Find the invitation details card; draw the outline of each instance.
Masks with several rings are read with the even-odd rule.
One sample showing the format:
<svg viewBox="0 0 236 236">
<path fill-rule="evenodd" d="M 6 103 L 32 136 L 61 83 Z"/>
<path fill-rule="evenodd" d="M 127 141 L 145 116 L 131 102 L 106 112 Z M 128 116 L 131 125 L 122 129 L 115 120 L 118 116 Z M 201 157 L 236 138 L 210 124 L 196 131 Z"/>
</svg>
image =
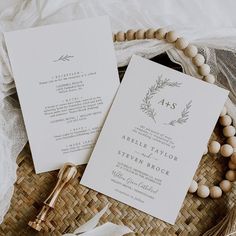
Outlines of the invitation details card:
<svg viewBox="0 0 236 236">
<path fill-rule="evenodd" d="M 105 17 L 89 19 L 60 24 L 52 25 L 12 32 L 5 33 L 5 38 L 23 114 L 31 149 L 35 167 L 37 173 L 53 170 L 59 168 L 66 162 L 72 162 L 76 164 L 83 164 L 87 162 L 95 143 L 113 99 L 119 85 L 119 80 L 116 60 L 115 56 L 109 19 Z"/>
<path fill-rule="evenodd" d="M 173 70 L 135 55 L 131 60 L 117 95 L 112 106 L 82 179 L 80 183 L 167 222 L 174 224 L 181 206 L 194 174 L 222 108 L 228 96 L 228 91 Z"/>
</svg>

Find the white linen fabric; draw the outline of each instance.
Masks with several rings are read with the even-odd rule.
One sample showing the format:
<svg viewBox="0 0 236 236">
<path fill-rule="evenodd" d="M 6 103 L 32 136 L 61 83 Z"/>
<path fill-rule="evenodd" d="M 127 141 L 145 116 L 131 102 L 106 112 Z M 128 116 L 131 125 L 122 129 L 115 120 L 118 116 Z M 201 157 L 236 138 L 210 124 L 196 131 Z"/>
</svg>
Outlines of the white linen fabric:
<svg viewBox="0 0 236 236">
<path fill-rule="evenodd" d="M 111 19 L 113 33 L 121 30 L 145 28 L 156 27 L 154 28 L 165 27 L 176 30 L 179 34 L 198 46 L 199 50 L 206 58 L 212 69 L 214 74 L 217 78 L 217 84 L 230 90 L 230 100 L 226 103 L 230 113 L 235 119 L 236 115 L 235 107 L 236 101 L 236 17 L 235 12 L 236 2 L 233 0 L 224 1 L 218 0 L 211 0 L 207 1 L 201 0 L 180 0 L 176 1 L 172 0 L 60 0 L 1 0 L 0 5 L 1 12 L 0 13 L 0 224 L 8 208 L 13 191 L 13 184 L 16 179 L 16 158 L 28 139 L 27 138 L 20 109 L 12 98 L 8 97 L 16 92 L 13 76 L 2 32 L 37 26 L 102 15 L 109 15 Z M 196 76 L 196 71 L 189 59 L 170 45 L 158 40 L 143 40 L 115 44 L 118 66 L 122 66 L 127 65 L 132 55 L 137 54 L 149 58 L 160 54 L 166 51 L 171 59 L 181 65 L 185 73 Z"/>
<path fill-rule="evenodd" d="M 108 222 L 102 225 L 98 226 L 97 226 L 101 217 L 103 216 L 108 209 L 108 205 L 105 207 L 92 218 L 83 225 L 78 228 L 72 233 L 63 234 L 63 236 L 74 236 L 78 235 L 83 236 L 122 236 L 132 232 L 128 227 L 124 226 L 117 225 L 110 222 Z"/>
</svg>

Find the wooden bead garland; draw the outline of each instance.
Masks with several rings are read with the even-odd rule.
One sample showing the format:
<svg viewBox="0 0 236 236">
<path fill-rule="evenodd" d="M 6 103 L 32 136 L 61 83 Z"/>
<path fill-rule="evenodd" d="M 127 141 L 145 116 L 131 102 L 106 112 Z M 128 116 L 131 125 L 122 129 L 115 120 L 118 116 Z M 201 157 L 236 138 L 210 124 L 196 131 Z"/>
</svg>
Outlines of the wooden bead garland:
<svg viewBox="0 0 236 236">
<path fill-rule="evenodd" d="M 156 30 L 152 28 L 151 28 L 147 30 L 145 34 L 145 35 L 147 39 L 153 39 L 155 35 Z"/>
<path fill-rule="evenodd" d="M 222 126 L 229 126 L 232 122 L 232 120 L 230 116 L 229 115 L 225 115 L 221 117 L 220 117 L 219 121 Z"/>
<path fill-rule="evenodd" d="M 145 39 L 145 33 L 146 31 L 142 29 L 138 30 L 135 34 L 136 39 L 141 40 L 141 39 Z"/>
<path fill-rule="evenodd" d="M 193 64 L 194 64 L 199 67 L 203 65 L 205 61 L 205 59 L 201 54 L 197 54 L 192 60 Z"/>
<path fill-rule="evenodd" d="M 223 192 L 227 193 L 228 192 L 232 189 L 232 183 L 228 180 L 224 180 L 222 181 L 221 181 L 219 185 Z"/>
<path fill-rule="evenodd" d="M 221 147 L 220 143 L 216 141 L 212 141 L 209 146 L 208 148 L 210 153 L 215 154 L 216 154 L 220 151 Z"/>
<path fill-rule="evenodd" d="M 136 39 L 135 38 L 135 31 L 133 30 L 128 30 L 126 34 L 126 38 L 128 41 Z M 114 40 L 113 39 L 113 41 L 114 41 Z"/>
<path fill-rule="evenodd" d="M 207 76 L 210 72 L 210 68 L 209 65 L 205 64 L 202 64 L 199 68 L 198 70 L 199 74 L 203 76 Z"/>
<path fill-rule="evenodd" d="M 220 198 L 222 195 L 222 191 L 220 187 L 216 186 L 212 186 L 210 189 L 210 194 L 211 198 Z"/>
<path fill-rule="evenodd" d="M 214 75 L 210 74 L 209 74 L 205 76 L 204 75 L 203 80 L 209 83 L 214 84 L 215 83 L 215 79 Z"/>
<path fill-rule="evenodd" d="M 225 144 L 221 146 L 220 150 L 220 154 L 224 157 L 228 157 L 232 155 L 233 154 L 233 150 L 232 146 L 228 144 Z"/>
<path fill-rule="evenodd" d="M 116 35 L 115 39 L 120 42 L 127 40 L 126 39 L 126 34 L 124 32 L 120 31 L 116 34 Z"/>
<path fill-rule="evenodd" d="M 178 38 L 178 37 L 175 31 L 170 31 L 166 34 L 166 38 L 167 42 L 172 43 L 174 43 Z"/>
<path fill-rule="evenodd" d="M 206 150 L 203 155 L 207 155 L 208 151 L 212 154 L 219 154 L 226 158 L 230 159 L 228 164 L 229 170 L 226 172 L 225 179 L 220 182 L 218 186 L 213 186 L 209 187 L 205 185 L 199 185 L 194 179 L 189 188 L 189 193 L 194 193 L 196 192 L 198 196 L 202 198 L 206 198 L 209 196 L 212 198 L 220 198 L 223 192 L 225 193 L 229 192 L 232 188 L 232 182 L 236 181 L 236 131 L 235 127 L 231 125 L 232 123 L 232 119 L 227 113 L 226 107 L 224 107 L 220 114 L 219 122 L 223 127 L 223 134 L 226 139 L 226 143 L 222 145 L 216 141 L 211 142 Z M 181 37 L 179 37 L 175 31 L 168 31 L 164 28 L 156 29 L 151 28 L 147 30 L 141 29 L 135 31 L 131 29 L 125 33 L 120 31 L 113 35 L 113 41 L 121 42 L 126 41 L 135 40 L 154 39 L 165 40 L 169 43 L 174 44 L 176 48 L 182 51 L 187 57 L 191 59 L 193 64 L 196 66 L 198 73 L 202 78 L 206 82 L 213 84 L 215 83 L 215 79 L 214 75 L 210 74 L 210 66 L 205 63 L 205 59 L 202 55 L 198 53 L 197 47 L 193 45 L 188 43 L 188 41 Z"/>
<path fill-rule="evenodd" d="M 207 198 L 209 196 L 210 192 L 209 188 L 207 186 L 203 185 L 199 185 L 197 191 L 197 195 L 202 198 Z"/>
<path fill-rule="evenodd" d="M 226 144 L 221 145 L 219 142 L 215 141 L 211 141 L 209 145 L 208 144 L 208 149 L 209 153 L 213 154 L 217 154 L 219 153 L 221 155 L 225 158 L 229 158 L 228 166 L 229 170 L 227 171 L 225 175 L 225 179 L 220 182 L 218 186 L 214 186 L 210 187 L 210 192 L 209 196 L 212 198 L 219 198 L 221 197 L 223 192 L 227 193 L 228 192 L 232 189 L 232 182 L 236 181 L 236 153 L 234 149 L 236 142 L 235 132 L 232 131 L 236 129 L 231 125 L 232 121 L 232 119 L 228 114 L 227 116 L 227 111 L 226 107 L 224 107 L 220 115 L 219 122 L 222 127 L 223 125 L 223 135 L 225 136 L 226 140 Z M 202 190 L 202 186 L 201 188 L 197 193 L 199 197 L 204 198 L 205 198 L 206 193 L 206 189 L 203 195 Z M 229 132 L 224 128 L 228 128 L 230 130 Z M 191 194 L 191 187 L 190 185 L 189 191 Z M 198 188 L 201 186 L 200 184 Z"/>
<path fill-rule="evenodd" d="M 160 40 L 165 39 L 165 35 L 166 37 L 167 30 L 163 28 L 158 29 L 155 33 L 155 38 L 159 39 Z"/>
<path fill-rule="evenodd" d="M 220 125 L 223 126 L 223 134 L 226 139 L 226 143 L 222 145 L 217 141 L 211 141 L 208 146 L 208 151 L 204 151 L 204 155 L 208 152 L 215 155 L 219 154 L 225 158 L 229 158 L 228 166 L 229 170 L 227 171 L 225 175 L 225 179 L 220 182 L 218 186 L 213 186 L 209 188 L 207 186 L 203 185 L 198 185 L 196 181 L 194 179 L 192 182 L 189 189 L 189 193 L 193 193 L 197 192 L 197 195 L 202 198 L 206 198 L 209 196 L 214 199 L 220 198 L 222 196 L 223 192 L 225 193 L 229 192 L 232 188 L 232 182 L 236 181 L 236 152 L 235 148 L 236 142 L 235 132 L 230 131 L 236 129 L 231 125 L 232 121 L 232 119 L 227 113 L 227 109 L 224 107 L 222 110 L 219 120 Z M 230 132 L 224 132 L 225 128 L 229 128 Z"/>
<path fill-rule="evenodd" d="M 232 137 L 230 137 L 225 141 L 232 146 L 234 148 L 236 148 L 236 137 L 234 136 Z"/>
<path fill-rule="evenodd" d="M 184 53 L 187 57 L 192 58 L 193 58 L 197 55 L 198 51 L 197 47 L 193 45 L 189 45 L 184 49 Z"/>
<path fill-rule="evenodd" d="M 175 43 L 175 47 L 180 50 L 184 50 L 189 44 L 184 38 L 178 38 Z"/>
<path fill-rule="evenodd" d="M 232 182 L 234 182 L 236 179 L 236 171 L 232 170 L 228 170 L 226 173 L 225 178 L 226 176 L 226 179 Z"/>
<path fill-rule="evenodd" d="M 198 187 L 198 185 L 196 181 L 194 180 L 192 180 L 192 182 L 189 188 L 189 192 L 191 193 L 195 193 L 197 191 Z"/>
<path fill-rule="evenodd" d="M 235 131 L 236 132 L 234 127 L 232 126 L 226 126 L 225 128 L 224 126 L 223 133 L 225 137 L 233 137 L 235 135 Z"/>
</svg>

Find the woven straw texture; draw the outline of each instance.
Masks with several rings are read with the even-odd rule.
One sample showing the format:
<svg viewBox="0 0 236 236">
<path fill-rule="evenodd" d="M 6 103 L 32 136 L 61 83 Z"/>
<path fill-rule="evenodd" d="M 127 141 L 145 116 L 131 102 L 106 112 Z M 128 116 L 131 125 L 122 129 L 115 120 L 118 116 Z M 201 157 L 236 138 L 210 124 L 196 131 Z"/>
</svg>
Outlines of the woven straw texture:
<svg viewBox="0 0 236 236">
<path fill-rule="evenodd" d="M 86 166 L 78 166 L 78 177 L 62 192 L 57 203 L 55 210 L 51 212 L 42 232 L 38 233 L 27 226 L 28 221 L 34 219 L 40 210 L 43 202 L 46 198 L 56 183 L 57 171 L 36 175 L 34 171 L 29 145 L 27 145 L 17 159 L 19 167 L 17 173 L 18 179 L 15 185 L 15 190 L 10 209 L 6 216 L 4 221 L 0 226 L 0 236 L 37 235 L 60 235 L 68 232 L 72 232 L 79 226 L 87 221 L 109 202 L 109 209 L 101 219 L 100 223 L 102 224 L 108 221 L 118 224 L 127 226 L 132 229 L 135 233 L 134 235 L 157 236 L 196 236 L 201 235 L 208 229 L 216 224 L 228 211 L 232 207 L 236 197 L 236 190 L 235 186 L 229 194 L 224 194 L 222 198 L 215 200 L 209 198 L 205 199 L 201 199 L 195 195 L 187 194 L 175 225 L 173 226 L 142 212 L 87 188 L 79 184 L 80 179 Z M 195 177 L 198 182 L 210 185 L 219 183 L 222 179 L 227 168 L 227 162 L 226 158 L 218 158 L 210 156 L 203 156 Z M 159 56 L 153 60 L 160 62 L 160 61 L 169 66 L 173 67 L 177 66 L 170 63 L 165 56 Z M 216 128 L 212 138 L 220 140 L 221 129 Z M 125 68 L 120 68 L 120 76 L 122 77 Z M 178 191 L 178 185 L 175 190 Z"/>
</svg>

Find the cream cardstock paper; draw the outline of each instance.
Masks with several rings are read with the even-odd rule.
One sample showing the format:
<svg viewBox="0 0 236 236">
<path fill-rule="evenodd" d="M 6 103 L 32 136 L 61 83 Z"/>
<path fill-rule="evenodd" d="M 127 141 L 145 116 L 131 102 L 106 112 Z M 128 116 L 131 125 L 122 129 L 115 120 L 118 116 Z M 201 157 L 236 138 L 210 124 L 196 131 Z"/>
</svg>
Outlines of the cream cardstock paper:
<svg viewBox="0 0 236 236">
<path fill-rule="evenodd" d="M 150 61 L 137 56 L 133 56 L 107 118 L 82 179 L 81 184 L 100 192 L 169 223 L 174 224 L 183 201 L 199 162 L 228 95 L 228 91 Z"/>
<path fill-rule="evenodd" d="M 87 162 L 102 126 L 115 94 L 119 85 L 119 80 L 110 24 L 108 17 L 100 17 L 96 18 L 34 28 L 18 31 L 5 33 L 5 38 L 23 114 L 34 162 L 36 172 L 38 173 L 52 170 L 60 168 L 65 162 L 72 162 L 78 164 L 83 164 Z"/>
</svg>

